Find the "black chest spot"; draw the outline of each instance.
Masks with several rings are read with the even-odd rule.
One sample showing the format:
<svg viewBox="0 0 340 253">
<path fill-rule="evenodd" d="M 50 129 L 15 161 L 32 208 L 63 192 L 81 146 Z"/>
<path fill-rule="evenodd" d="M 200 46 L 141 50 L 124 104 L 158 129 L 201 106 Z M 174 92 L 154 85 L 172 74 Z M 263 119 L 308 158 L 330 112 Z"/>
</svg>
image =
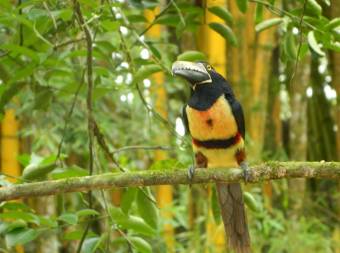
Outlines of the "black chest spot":
<svg viewBox="0 0 340 253">
<path fill-rule="evenodd" d="M 206 124 L 210 127 L 213 127 L 213 120 L 210 118 L 206 120 Z"/>
</svg>

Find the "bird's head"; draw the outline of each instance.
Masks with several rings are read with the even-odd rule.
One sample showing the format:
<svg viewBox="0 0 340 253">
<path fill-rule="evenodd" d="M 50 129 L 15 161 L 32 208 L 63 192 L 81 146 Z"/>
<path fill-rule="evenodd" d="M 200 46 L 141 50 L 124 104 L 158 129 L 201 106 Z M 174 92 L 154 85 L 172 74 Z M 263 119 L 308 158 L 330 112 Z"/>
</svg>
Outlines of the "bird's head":
<svg viewBox="0 0 340 253">
<path fill-rule="evenodd" d="M 205 62 L 197 61 L 199 62 L 181 61 L 177 61 L 173 63 L 172 67 L 172 71 L 173 75 L 176 75 L 181 77 L 188 81 L 192 86 L 193 89 L 195 89 L 196 85 L 203 84 L 207 84 L 212 83 L 212 74 L 216 73 L 212 66 Z"/>
</svg>

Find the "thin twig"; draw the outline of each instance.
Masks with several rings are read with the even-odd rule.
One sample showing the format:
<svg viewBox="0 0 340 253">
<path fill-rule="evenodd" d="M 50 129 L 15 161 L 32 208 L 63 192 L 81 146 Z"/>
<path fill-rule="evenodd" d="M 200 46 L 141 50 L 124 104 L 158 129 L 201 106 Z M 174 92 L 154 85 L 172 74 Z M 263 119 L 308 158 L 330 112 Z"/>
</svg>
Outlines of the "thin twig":
<svg viewBox="0 0 340 253">
<path fill-rule="evenodd" d="M 88 87 L 87 94 L 87 101 L 86 99 L 87 104 L 88 124 L 88 134 L 89 140 L 88 144 L 89 154 L 89 175 L 93 175 L 94 159 L 93 145 L 94 139 L 94 128 L 93 107 L 92 109 L 93 103 L 93 60 L 92 56 L 93 52 L 92 37 L 90 29 L 85 21 L 78 1 L 74 0 L 74 8 L 77 16 L 77 20 L 85 35 L 87 47 L 87 83 Z M 87 235 L 91 222 L 88 222 L 87 226 L 84 232 L 81 240 L 78 246 L 77 253 L 80 253 L 83 243 Z M 88 193 L 89 201 L 89 208 L 92 208 L 93 200 L 92 193 L 91 189 Z"/>
<path fill-rule="evenodd" d="M 111 153 L 116 154 L 122 152 L 133 150 L 173 150 L 173 148 L 169 146 L 150 146 L 136 145 L 134 146 L 126 146 L 115 150 Z"/>
<path fill-rule="evenodd" d="M 303 19 L 305 12 L 307 1 L 308 0 L 304 0 L 303 6 L 303 10 L 300 18 L 299 27 L 299 43 L 296 58 L 295 60 L 295 64 L 294 69 L 288 84 L 288 90 L 289 90 L 293 82 L 293 80 L 297 71 L 298 66 L 299 58 L 300 53 L 303 40 L 303 36 L 302 25 Z"/>
<path fill-rule="evenodd" d="M 52 48 L 55 50 L 62 47 L 67 46 L 67 45 L 76 43 L 86 40 L 86 38 L 85 37 L 81 37 L 83 38 L 69 40 L 65 42 L 59 43 L 61 44 L 57 44 Z"/>
</svg>

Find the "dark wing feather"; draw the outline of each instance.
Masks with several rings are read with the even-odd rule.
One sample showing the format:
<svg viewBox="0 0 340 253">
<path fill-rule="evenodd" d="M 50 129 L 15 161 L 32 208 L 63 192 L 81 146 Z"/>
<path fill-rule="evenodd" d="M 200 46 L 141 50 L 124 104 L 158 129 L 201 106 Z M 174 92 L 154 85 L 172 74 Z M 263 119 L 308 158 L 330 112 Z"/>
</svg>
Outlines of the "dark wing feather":
<svg viewBox="0 0 340 253">
<path fill-rule="evenodd" d="M 238 130 L 243 138 L 244 140 L 245 138 L 245 123 L 243 111 L 241 104 L 235 99 L 234 100 L 231 105 L 232 112 L 236 121 L 238 128 Z"/>
<path fill-rule="evenodd" d="M 186 133 L 190 134 L 189 126 L 186 110 L 186 106 L 188 105 L 184 105 L 182 109 L 182 119 L 184 124 L 185 130 Z"/>
</svg>

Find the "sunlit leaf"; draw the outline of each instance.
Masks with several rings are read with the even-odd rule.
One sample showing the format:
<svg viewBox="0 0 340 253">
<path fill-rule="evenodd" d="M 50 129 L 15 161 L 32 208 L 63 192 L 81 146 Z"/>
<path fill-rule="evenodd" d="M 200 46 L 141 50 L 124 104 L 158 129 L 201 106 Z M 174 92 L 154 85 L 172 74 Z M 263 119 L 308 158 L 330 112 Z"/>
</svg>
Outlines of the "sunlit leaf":
<svg viewBox="0 0 340 253">
<path fill-rule="evenodd" d="M 144 220 L 147 224 L 156 229 L 158 226 L 158 220 L 159 216 L 158 209 L 152 201 L 154 199 L 149 188 L 144 188 L 144 192 L 140 189 L 138 189 L 137 194 L 137 203 L 138 211 L 140 215 Z"/>
<path fill-rule="evenodd" d="M 128 188 L 123 192 L 121 203 L 121 208 L 125 214 L 128 214 L 134 201 L 136 198 L 137 192 L 137 188 L 130 188 L 132 187 Z"/>
<path fill-rule="evenodd" d="M 233 18 L 231 13 L 225 8 L 221 6 L 214 6 L 207 9 L 209 10 L 209 11 L 222 19 L 230 25 L 234 24 L 233 23 Z"/>
<path fill-rule="evenodd" d="M 139 69 L 138 70 L 135 76 L 135 82 L 138 82 L 148 77 L 153 74 L 162 70 L 162 69 L 159 65 L 153 64 L 148 64 L 150 65 L 145 65 L 143 66 Z"/>
<path fill-rule="evenodd" d="M 231 29 L 227 26 L 223 24 L 219 23 L 214 23 L 214 22 L 209 24 L 209 27 L 218 33 L 228 41 L 231 45 L 236 46 L 238 45 L 236 37 Z"/>
<path fill-rule="evenodd" d="M 184 61 L 206 61 L 207 59 L 207 58 L 204 53 L 197 51 L 189 50 L 177 56 L 177 60 Z"/>
<path fill-rule="evenodd" d="M 77 214 L 78 218 L 86 216 L 98 216 L 99 214 L 96 210 L 92 209 L 83 209 L 77 212 Z"/>
<path fill-rule="evenodd" d="M 253 197 L 251 193 L 247 192 L 244 192 L 243 195 L 245 204 L 249 207 L 249 209 L 255 212 L 261 211 L 260 210 L 259 205 L 256 201 L 254 197 Z"/>
<path fill-rule="evenodd" d="M 315 37 L 314 31 L 310 31 L 308 34 L 307 38 L 308 42 L 309 45 L 314 52 L 320 56 L 325 56 L 325 54 L 321 49 L 321 48 L 318 43 Z"/>
<path fill-rule="evenodd" d="M 262 22 L 256 25 L 255 28 L 256 32 L 260 32 L 271 27 L 279 24 L 283 22 L 283 19 L 281 18 L 271 18 L 273 19 L 269 19 L 265 20 Z"/>
<path fill-rule="evenodd" d="M 257 24 L 261 22 L 262 22 L 263 18 L 263 5 L 259 3 L 257 3 L 255 9 L 255 24 Z"/>
<path fill-rule="evenodd" d="M 244 13 L 247 11 L 248 0 L 236 0 L 237 5 L 240 11 Z"/>
<path fill-rule="evenodd" d="M 287 33 L 285 37 L 284 44 L 284 48 L 287 55 L 291 60 L 295 60 L 297 55 L 297 49 L 296 45 L 295 38 L 294 38 L 292 33 Z"/>
<path fill-rule="evenodd" d="M 27 243 L 37 238 L 39 234 L 38 230 L 22 228 L 18 228 L 8 233 L 6 233 L 5 238 L 6 244 L 9 248 L 19 244 L 22 245 Z"/>
<path fill-rule="evenodd" d="M 78 221 L 78 217 L 77 214 L 73 213 L 65 213 L 61 214 L 58 218 L 59 221 L 63 221 L 64 222 L 71 225 L 76 225 Z"/>
<path fill-rule="evenodd" d="M 152 253 L 152 248 L 149 242 L 148 242 L 142 238 L 138 237 L 129 237 L 129 240 L 132 244 L 137 250 L 138 252 L 143 253 Z"/>
<path fill-rule="evenodd" d="M 320 16 L 322 11 L 322 7 L 320 6 L 316 0 L 307 0 L 307 13 L 310 13 L 316 16 Z"/>
</svg>

